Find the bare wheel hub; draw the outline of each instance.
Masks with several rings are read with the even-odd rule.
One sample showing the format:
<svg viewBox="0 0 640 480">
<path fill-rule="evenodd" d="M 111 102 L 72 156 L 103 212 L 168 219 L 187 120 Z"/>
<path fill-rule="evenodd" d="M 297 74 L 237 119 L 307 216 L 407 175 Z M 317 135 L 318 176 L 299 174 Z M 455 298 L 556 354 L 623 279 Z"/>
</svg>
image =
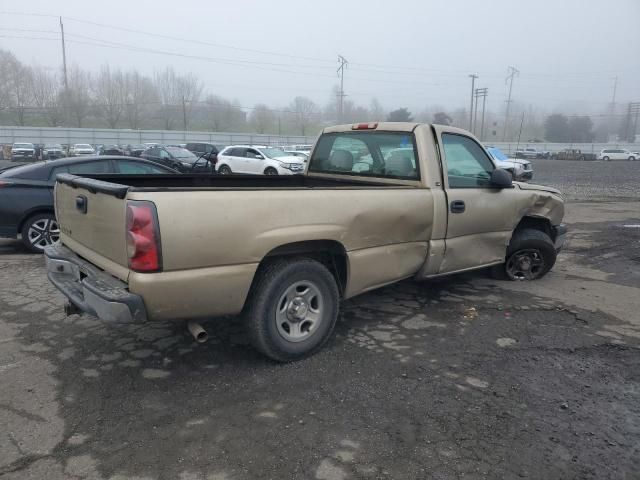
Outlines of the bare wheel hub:
<svg viewBox="0 0 640 480">
<path fill-rule="evenodd" d="M 276 307 L 275 316 L 276 327 L 282 338 L 291 342 L 297 342 L 304 341 L 316 332 L 323 319 L 324 309 L 324 299 L 320 289 L 314 282 L 304 280 L 295 282 L 285 289 L 281 295 Z"/>
</svg>

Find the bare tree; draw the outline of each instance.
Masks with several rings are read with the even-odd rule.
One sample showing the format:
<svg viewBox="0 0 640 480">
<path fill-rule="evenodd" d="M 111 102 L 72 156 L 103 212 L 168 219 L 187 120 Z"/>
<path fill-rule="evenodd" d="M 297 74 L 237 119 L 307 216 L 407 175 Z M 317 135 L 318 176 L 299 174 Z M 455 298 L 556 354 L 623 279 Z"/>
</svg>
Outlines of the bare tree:
<svg viewBox="0 0 640 480">
<path fill-rule="evenodd" d="M 68 72 L 68 82 L 69 88 L 63 92 L 64 105 L 67 113 L 77 127 L 82 127 L 84 121 L 90 113 L 91 105 L 91 93 L 92 79 L 90 74 L 82 70 L 76 66 L 72 66 Z"/>
<path fill-rule="evenodd" d="M 158 95 L 151 79 L 140 74 L 137 70 L 125 74 L 124 79 L 124 92 L 123 96 L 125 105 L 125 113 L 127 120 L 128 126 L 133 129 L 138 129 L 148 114 L 152 104 L 158 101 Z"/>
<path fill-rule="evenodd" d="M 13 71 L 19 64 L 19 62 L 13 54 L 4 50 L 0 50 L 0 112 L 10 107 L 13 88 L 13 83 L 15 76 L 13 75 Z"/>
<path fill-rule="evenodd" d="M 246 120 L 246 115 L 236 102 L 232 102 L 222 97 L 214 95 L 208 95 L 204 101 L 208 123 L 212 131 L 217 132 L 241 130 Z"/>
<path fill-rule="evenodd" d="M 267 105 L 263 104 L 257 104 L 251 113 L 249 121 L 254 129 L 258 134 L 263 134 L 272 128 L 275 120 L 275 116 L 273 112 L 269 109 Z"/>
<path fill-rule="evenodd" d="M 386 117 L 387 114 L 377 98 L 372 98 L 370 104 L 369 112 L 370 116 L 370 120 L 375 121 L 383 121 Z"/>
<path fill-rule="evenodd" d="M 9 83 L 9 106 L 13 112 L 16 123 L 20 126 L 24 126 L 26 114 L 33 99 L 33 81 L 31 69 L 17 61 L 1 67 L 8 69 Z"/>
<path fill-rule="evenodd" d="M 57 75 L 42 67 L 32 67 L 32 73 L 33 101 L 38 110 L 42 112 L 50 126 L 55 127 L 62 125 L 64 118 L 64 112 L 61 103 L 61 99 L 62 93 L 60 80 Z"/>
<path fill-rule="evenodd" d="M 312 100 L 306 97 L 297 96 L 299 97 L 295 97 L 290 107 L 291 112 L 294 116 L 294 121 L 303 136 L 306 135 L 307 129 L 311 123 L 313 116 L 318 113 L 318 107 Z"/>
<path fill-rule="evenodd" d="M 119 121 L 123 114 L 125 107 L 125 82 L 123 73 L 119 70 L 112 71 L 108 65 L 104 65 L 96 78 L 94 87 L 95 91 L 94 100 L 97 108 L 96 109 L 99 115 L 105 118 L 110 128 L 116 128 Z"/>
<path fill-rule="evenodd" d="M 193 105 L 199 101 L 203 88 L 203 84 L 197 77 L 192 74 L 188 74 L 183 76 L 178 75 L 170 66 L 163 71 L 157 72 L 154 76 L 154 84 L 158 93 L 160 102 L 160 113 L 166 129 L 172 129 L 176 123 L 180 112 L 182 115 L 182 123 L 185 130 L 187 129 Z"/>
</svg>

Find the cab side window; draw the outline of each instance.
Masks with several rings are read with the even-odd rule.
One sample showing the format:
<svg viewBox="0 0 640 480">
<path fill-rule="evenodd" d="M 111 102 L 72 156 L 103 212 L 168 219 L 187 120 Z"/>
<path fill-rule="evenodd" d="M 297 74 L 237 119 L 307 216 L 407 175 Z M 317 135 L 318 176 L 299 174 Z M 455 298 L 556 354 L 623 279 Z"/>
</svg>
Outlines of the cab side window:
<svg viewBox="0 0 640 480">
<path fill-rule="evenodd" d="M 442 140 L 449 184 L 449 188 L 468 188 L 489 187 L 491 174 L 494 169 L 494 166 L 485 150 L 477 143 L 472 139 L 463 135 L 443 133 Z"/>
</svg>

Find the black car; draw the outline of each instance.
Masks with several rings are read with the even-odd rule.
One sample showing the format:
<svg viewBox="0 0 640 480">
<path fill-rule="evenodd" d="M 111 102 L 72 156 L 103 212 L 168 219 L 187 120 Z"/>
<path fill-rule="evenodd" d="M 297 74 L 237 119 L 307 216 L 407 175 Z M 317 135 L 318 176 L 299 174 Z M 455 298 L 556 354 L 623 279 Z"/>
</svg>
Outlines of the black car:
<svg viewBox="0 0 640 480">
<path fill-rule="evenodd" d="M 148 148 L 146 145 L 142 145 L 138 144 L 139 145 L 127 145 L 124 149 L 125 155 L 130 156 L 136 157 L 140 157 L 143 152 Z"/>
<path fill-rule="evenodd" d="M 196 142 L 187 143 L 185 148 L 195 154 L 198 158 L 203 158 L 210 161 L 214 166 L 217 161 L 217 157 L 219 153 L 226 147 L 225 145 L 208 143 Z"/>
<path fill-rule="evenodd" d="M 19 234 L 23 243 L 32 252 L 42 252 L 44 247 L 57 241 L 59 237 L 59 231 L 54 214 L 53 190 L 57 174 L 70 173 L 79 175 L 100 173 L 111 174 L 175 174 L 180 172 L 162 165 L 142 159 L 129 157 L 107 157 L 77 157 L 10 167 L 0 171 L 0 237 L 17 238 Z"/>
<path fill-rule="evenodd" d="M 192 173 L 211 172 L 212 170 L 207 160 L 200 159 L 194 154 L 188 150 L 177 146 L 158 146 L 154 147 L 150 147 L 141 154 L 140 157 L 158 163 L 162 164 L 175 169 L 183 173 Z"/>
<path fill-rule="evenodd" d="M 99 155 L 114 156 L 125 156 L 125 154 L 124 149 L 120 147 L 117 145 L 108 145 L 103 147 L 99 154 Z"/>
</svg>

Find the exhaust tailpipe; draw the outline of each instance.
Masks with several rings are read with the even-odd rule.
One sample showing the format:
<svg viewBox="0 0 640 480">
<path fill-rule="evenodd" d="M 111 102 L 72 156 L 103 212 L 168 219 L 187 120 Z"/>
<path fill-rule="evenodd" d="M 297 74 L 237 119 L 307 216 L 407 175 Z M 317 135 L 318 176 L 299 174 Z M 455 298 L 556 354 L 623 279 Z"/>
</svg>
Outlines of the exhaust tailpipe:
<svg viewBox="0 0 640 480">
<path fill-rule="evenodd" d="M 198 343 L 205 343 L 208 339 L 208 333 L 204 329 L 198 322 L 194 321 L 189 321 L 187 326 L 189 331 L 194 338 Z"/>
</svg>

